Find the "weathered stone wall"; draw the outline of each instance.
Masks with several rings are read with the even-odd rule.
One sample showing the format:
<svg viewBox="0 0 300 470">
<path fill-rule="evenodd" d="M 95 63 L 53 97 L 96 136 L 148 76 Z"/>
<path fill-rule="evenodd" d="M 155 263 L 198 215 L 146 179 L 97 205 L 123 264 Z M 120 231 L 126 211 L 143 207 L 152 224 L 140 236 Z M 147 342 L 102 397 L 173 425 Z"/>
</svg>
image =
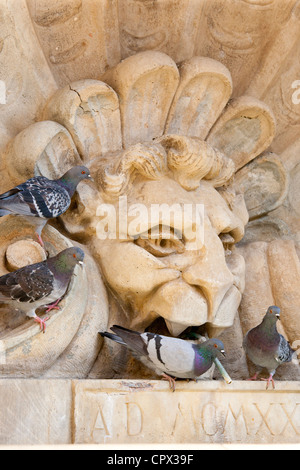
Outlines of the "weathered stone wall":
<svg viewBox="0 0 300 470">
<path fill-rule="evenodd" d="M 157 378 L 124 354 L 118 345 L 103 344 L 97 333 L 115 323 L 144 330 L 156 319 L 158 331 L 179 334 L 187 327 L 207 324 L 207 333 L 220 335 L 229 351 L 224 364 L 234 381 L 246 379 L 252 368 L 242 350 L 243 335 L 260 321 L 269 305 L 279 305 L 282 310 L 281 330 L 296 350 L 300 344 L 299 290 L 300 280 L 300 170 L 299 152 L 300 146 L 300 9 L 299 0 L 59 0 L 0 0 L 0 193 L 38 173 L 54 178 L 72 165 L 85 162 L 95 177 L 95 185 L 82 183 L 72 209 L 45 232 L 48 252 L 76 243 L 84 245 L 88 260 L 85 270 L 75 279 L 61 312 L 52 315 L 46 335 L 41 335 L 36 327 L 3 309 L 0 324 L 0 376 L 11 379 L 0 381 L 1 413 L 0 444 L 159 442 L 299 442 L 300 424 L 298 404 L 300 368 L 295 362 L 278 369 L 278 390 L 266 394 L 264 385 L 236 382 L 231 387 L 219 382 L 180 385 L 176 394 L 170 395 L 165 385 L 152 382 L 113 382 L 105 379 Z M 182 202 L 204 200 L 212 222 L 205 265 L 196 258 L 181 258 L 186 283 L 206 287 L 206 296 L 213 307 L 210 312 L 195 293 L 183 316 L 187 287 L 177 280 L 174 259 L 168 266 L 140 254 L 143 245 L 130 244 L 124 252 L 117 244 L 99 241 L 95 235 L 98 205 L 104 202 L 114 203 L 120 194 L 127 194 L 129 201 L 164 202 L 171 194 Z M 24 252 L 18 254 L 18 242 L 26 239 L 33 251 L 30 228 L 18 219 L 0 219 L 0 267 L 2 275 L 26 259 Z M 231 181 L 230 163 L 213 176 L 203 175 L 196 166 L 187 174 L 178 163 L 177 154 L 202 158 L 209 150 L 199 139 L 235 163 L 235 175 Z M 128 175 L 142 154 L 168 163 L 160 175 L 140 172 L 136 181 Z M 160 411 L 172 399 L 174 414 L 166 418 L 163 436 L 159 431 Z M 44 398 L 36 409 L 28 398 L 35 389 Z M 229 247 L 220 236 L 222 223 L 231 237 Z M 116 414 L 122 424 L 120 434 L 113 424 Z M 134 272 L 132 259 L 138 259 L 139 276 Z M 119 178 L 119 193 L 109 184 Z M 148 294 L 166 282 L 156 296 Z M 194 395 L 195 410 L 190 407 L 190 393 Z M 232 287 L 228 302 L 220 302 Z M 155 425 L 150 424 L 155 401 Z M 212 289 L 218 283 L 223 289 Z"/>
</svg>

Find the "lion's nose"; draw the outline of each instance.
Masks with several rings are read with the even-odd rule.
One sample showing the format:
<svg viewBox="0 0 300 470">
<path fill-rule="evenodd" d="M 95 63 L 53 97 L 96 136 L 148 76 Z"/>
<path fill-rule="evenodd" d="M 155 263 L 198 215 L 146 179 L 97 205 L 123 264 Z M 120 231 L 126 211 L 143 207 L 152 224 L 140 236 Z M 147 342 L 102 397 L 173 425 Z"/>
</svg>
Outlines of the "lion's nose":
<svg viewBox="0 0 300 470">
<path fill-rule="evenodd" d="M 195 264 L 185 270 L 182 275 L 183 278 L 188 284 L 199 287 L 206 297 L 208 305 L 208 321 L 212 321 L 217 312 L 224 297 L 227 292 L 233 284 L 234 278 L 226 264 L 223 248 L 220 252 L 216 249 L 214 253 L 209 253 Z"/>
</svg>

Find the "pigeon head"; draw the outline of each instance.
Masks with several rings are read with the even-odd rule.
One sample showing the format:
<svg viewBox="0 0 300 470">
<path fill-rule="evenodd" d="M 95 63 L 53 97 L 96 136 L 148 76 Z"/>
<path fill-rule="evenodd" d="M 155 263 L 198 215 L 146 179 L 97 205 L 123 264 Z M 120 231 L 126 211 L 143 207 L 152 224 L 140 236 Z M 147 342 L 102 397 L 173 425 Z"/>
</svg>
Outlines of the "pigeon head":
<svg viewBox="0 0 300 470">
<path fill-rule="evenodd" d="M 68 248 L 64 250 L 57 255 L 53 259 L 55 264 L 56 270 L 65 273 L 71 273 L 74 269 L 77 264 L 83 265 L 84 256 L 85 256 L 83 250 L 77 247 L 71 247 L 73 248 Z"/>
<path fill-rule="evenodd" d="M 272 321 L 277 322 L 277 320 L 280 320 L 280 308 L 276 306 L 270 306 L 267 311 L 266 316 L 266 318 Z"/>
<path fill-rule="evenodd" d="M 199 345 L 200 350 L 205 350 L 210 353 L 213 358 L 217 358 L 219 352 L 220 353 L 224 356 L 225 356 L 225 349 L 224 345 L 222 341 L 215 338 L 213 338 Z"/>
<path fill-rule="evenodd" d="M 79 182 L 85 179 L 92 179 L 88 168 L 84 166 L 75 166 L 66 172 L 59 180 L 67 189 L 71 197 L 73 195 L 76 189 Z"/>
</svg>

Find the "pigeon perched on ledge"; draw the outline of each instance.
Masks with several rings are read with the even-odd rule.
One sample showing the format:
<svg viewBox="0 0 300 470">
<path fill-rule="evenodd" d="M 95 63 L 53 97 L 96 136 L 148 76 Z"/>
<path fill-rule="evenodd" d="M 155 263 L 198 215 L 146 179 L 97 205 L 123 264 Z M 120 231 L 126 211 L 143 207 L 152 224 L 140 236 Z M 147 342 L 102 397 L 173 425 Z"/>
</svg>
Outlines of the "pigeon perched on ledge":
<svg viewBox="0 0 300 470">
<path fill-rule="evenodd" d="M 107 332 L 98 332 L 104 337 L 106 337 L 130 349 L 135 357 L 148 367 L 153 370 L 164 379 L 169 381 L 170 387 L 175 392 L 175 379 L 172 377 L 187 379 L 192 379 L 196 380 L 212 367 L 214 360 L 220 352 L 225 355 L 223 343 L 217 339 L 211 339 L 201 344 L 193 344 L 187 341 L 176 338 L 164 336 L 148 332 L 142 333 L 134 331 L 116 325 L 110 328 L 115 334 Z"/>
<path fill-rule="evenodd" d="M 0 195 L 0 217 L 7 215 L 16 214 L 29 218 L 30 222 L 36 226 L 36 233 L 40 244 L 44 246 L 41 236 L 42 231 L 48 219 L 55 218 L 64 213 L 69 207 L 71 203 L 71 199 L 80 181 L 91 178 L 89 170 L 83 166 L 76 166 L 69 170 L 60 178 L 56 180 L 49 180 L 48 178 L 41 176 L 34 177 L 6 192 Z"/>
<path fill-rule="evenodd" d="M 0 302 L 7 303 L 21 310 L 40 324 L 41 329 L 44 333 L 46 328 L 45 322 L 50 318 L 42 319 L 37 316 L 35 311 L 38 307 L 47 306 L 47 312 L 56 309 L 60 309 L 57 305 L 66 292 L 75 268 L 76 264 L 83 264 L 84 254 L 83 250 L 76 247 L 72 247 L 64 250 L 55 256 L 41 262 L 26 266 L 16 271 L 7 274 L 0 277 Z"/>
<path fill-rule="evenodd" d="M 275 389 L 275 384 L 273 378 L 279 365 L 292 361 L 293 355 L 295 352 L 290 346 L 288 342 L 283 336 L 278 333 L 276 324 L 280 317 L 280 308 L 276 306 L 270 306 L 261 324 L 249 331 L 244 338 L 243 346 L 246 353 L 249 358 L 257 367 L 257 372 L 250 380 L 256 380 L 260 372 L 263 368 L 267 369 L 270 375 L 268 379 L 261 379 L 267 381 L 267 390 L 272 381 L 273 389 Z"/>
</svg>

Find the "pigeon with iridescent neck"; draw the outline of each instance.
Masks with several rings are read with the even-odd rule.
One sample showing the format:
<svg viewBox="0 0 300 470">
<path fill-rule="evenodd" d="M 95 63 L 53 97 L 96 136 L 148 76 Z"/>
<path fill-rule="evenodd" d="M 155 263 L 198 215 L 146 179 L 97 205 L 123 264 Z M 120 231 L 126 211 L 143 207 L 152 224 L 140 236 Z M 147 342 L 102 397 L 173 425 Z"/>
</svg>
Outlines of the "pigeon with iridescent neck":
<svg viewBox="0 0 300 470">
<path fill-rule="evenodd" d="M 41 236 L 42 230 L 49 219 L 58 217 L 68 209 L 71 203 L 71 199 L 80 181 L 91 178 L 89 170 L 83 166 L 76 166 L 69 170 L 60 178 L 56 180 L 51 180 L 42 176 L 37 176 L 32 178 L 10 190 L 0 195 L 0 217 L 7 215 L 17 214 L 27 218 L 36 228 L 36 233 L 40 244 L 44 246 Z"/>
<path fill-rule="evenodd" d="M 47 313 L 54 309 L 59 309 L 57 304 L 65 294 L 67 290 L 75 268 L 77 264 L 83 265 L 84 253 L 81 248 L 73 247 L 64 250 L 55 256 L 41 262 L 26 266 L 16 271 L 7 274 L 0 277 L 0 302 L 7 303 L 13 307 L 21 310 L 29 317 L 33 318 L 36 322 L 40 324 L 41 329 L 44 333 L 46 328 L 45 322 L 50 318 L 42 319 L 35 314 L 36 309 L 43 306 L 47 306 Z"/>
<path fill-rule="evenodd" d="M 292 361 L 293 355 L 295 352 L 290 346 L 288 342 L 283 336 L 278 333 L 276 322 L 280 319 L 280 308 L 276 306 L 270 306 L 261 324 L 249 331 L 244 338 L 243 346 L 246 353 L 249 358 L 256 366 L 256 374 L 250 380 L 256 380 L 261 370 L 265 368 L 269 373 L 269 379 L 261 379 L 267 381 L 267 390 L 272 381 L 273 389 L 275 389 L 274 376 L 279 365 Z"/>
<path fill-rule="evenodd" d="M 169 381 L 170 387 L 175 392 L 175 378 L 192 379 L 196 380 L 211 368 L 214 360 L 220 352 L 225 355 L 223 343 L 217 339 L 211 339 L 201 344 L 196 344 L 177 338 L 164 336 L 148 332 L 142 333 L 134 331 L 116 325 L 110 328 L 115 334 L 107 332 L 100 332 L 101 335 L 110 339 L 130 349 L 134 356 L 138 359 L 145 365 L 154 371 L 164 379 Z"/>
</svg>

